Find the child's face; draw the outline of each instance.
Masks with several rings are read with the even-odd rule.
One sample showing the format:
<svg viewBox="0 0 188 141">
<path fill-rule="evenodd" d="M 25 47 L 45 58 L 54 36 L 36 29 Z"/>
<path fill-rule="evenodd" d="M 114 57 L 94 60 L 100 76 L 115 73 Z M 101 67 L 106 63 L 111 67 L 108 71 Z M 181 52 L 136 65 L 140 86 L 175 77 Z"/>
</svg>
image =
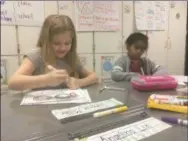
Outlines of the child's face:
<svg viewBox="0 0 188 141">
<path fill-rule="evenodd" d="M 53 48 L 55 52 L 56 56 L 56 57 L 61 58 L 65 57 L 65 56 L 69 51 L 71 49 L 72 41 L 72 37 L 71 32 L 67 31 L 68 32 L 60 33 L 58 34 L 53 37 L 51 45 Z"/>
<path fill-rule="evenodd" d="M 146 50 L 146 45 L 145 45 L 141 42 L 137 42 L 139 43 L 136 43 L 127 48 L 129 57 L 133 60 L 139 60 Z"/>
</svg>

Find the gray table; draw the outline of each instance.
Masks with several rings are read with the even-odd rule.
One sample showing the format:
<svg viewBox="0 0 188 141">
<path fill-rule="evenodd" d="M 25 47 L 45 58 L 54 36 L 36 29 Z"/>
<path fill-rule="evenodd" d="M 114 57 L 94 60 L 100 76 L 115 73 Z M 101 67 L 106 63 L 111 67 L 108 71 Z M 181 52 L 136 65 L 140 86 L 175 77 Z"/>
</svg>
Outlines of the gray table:
<svg viewBox="0 0 188 141">
<path fill-rule="evenodd" d="M 36 140 L 47 141 L 67 141 L 67 132 L 73 130 L 77 130 L 86 127 L 86 125 L 100 124 L 110 120 L 116 119 L 120 115 L 114 115 L 106 117 L 101 119 L 97 119 L 89 118 L 65 124 L 60 123 L 51 113 L 51 110 L 57 108 L 64 108 L 72 106 L 76 106 L 76 104 L 66 104 L 52 105 L 30 106 L 19 106 L 22 99 L 23 95 L 19 94 L 15 95 L 7 94 L 9 95 L 2 95 L 1 98 L 1 141 L 32 141 Z M 145 104 L 148 97 L 151 93 L 143 93 L 132 90 L 131 86 L 128 83 L 122 82 L 120 83 L 110 83 L 108 84 L 116 87 L 127 88 L 128 92 L 112 91 L 103 91 L 101 94 L 99 93 L 100 85 L 94 85 L 87 88 L 90 94 L 92 101 L 96 101 L 108 99 L 114 97 L 119 100 L 125 103 L 129 107 L 141 104 Z M 187 128 L 182 127 L 178 126 L 174 126 L 174 127 L 166 130 L 143 140 L 147 141 L 151 140 L 154 141 L 169 141 L 174 140 L 183 141 L 187 141 Z M 176 113 L 160 111 L 156 110 L 149 110 L 149 114 L 159 119 L 161 115 L 173 116 L 183 118 L 185 118 L 185 115 Z M 176 94 L 175 90 L 169 93 Z"/>
</svg>

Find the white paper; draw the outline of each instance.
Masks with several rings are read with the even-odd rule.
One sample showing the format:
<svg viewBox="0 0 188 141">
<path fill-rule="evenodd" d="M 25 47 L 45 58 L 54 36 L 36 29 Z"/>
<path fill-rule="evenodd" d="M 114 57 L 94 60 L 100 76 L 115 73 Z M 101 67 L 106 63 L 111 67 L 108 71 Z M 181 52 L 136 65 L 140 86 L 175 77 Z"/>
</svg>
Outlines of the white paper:
<svg viewBox="0 0 188 141">
<path fill-rule="evenodd" d="M 88 137 L 85 141 L 122 141 L 126 140 L 129 141 L 136 141 L 149 137 L 162 131 L 171 127 L 171 125 L 165 123 L 159 120 L 152 117 L 151 117 L 144 120 L 143 120 L 130 124 L 120 127 L 114 129 L 98 134 Z"/>
<path fill-rule="evenodd" d="M 167 29 L 168 25 L 168 17 L 169 5 L 170 5 L 168 1 L 135 1 L 135 10 L 136 26 L 138 30 L 163 30 Z"/>
<path fill-rule="evenodd" d="M 53 104 L 70 103 L 82 103 L 91 102 L 91 100 L 88 91 L 85 89 L 70 90 L 68 89 L 58 89 L 54 90 L 49 90 L 33 91 L 26 94 L 23 99 L 21 103 L 21 105 L 32 105 L 49 104 Z"/>
<path fill-rule="evenodd" d="M 119 101 L 115 100 L 117 99 L 111 98 L 113 99 L 104 100 L 106 101 L 101 101 L 93 103 L 86 104 L 82 105 L 69 108 L 64 109 L 60 109 L 52 110 L 52 114 L 59 120 L 60 119 L 62 119 L 74 116 L 81 115 L 86 113 L 90 113 L 95 111 L 104 109 L 117 106 L 119 105 L 123 105 L 123 103 Z"/>
<path fill-rule="evenodd" d="M 120 14 L 118 5 L 119 6 L 117 1 L 95 1 L 94 4 L 95 4 L 94 7 L 95 5 L 94 12 L 94 23 L 95 23 L 94 27 L 95 31 L 104 31 L 115 30 L 115 31 L 120 29 L 120 18 L 119 14 Z"/>
<path fill-rule="evenodd" d="M 174 77 L 177 80 L 179 85 L 186 85 L 185 83 L 187 83 L 188 82 L 188 76 L 181 76 L 181 75 L 172 75 L 172 77 Z M 185 83 L 184 82 L 185 82 Z"/>
<path fill-rule="evenodd" d="M 94 5 L 93 7 L 94 2 L 92 1 L 74 1 L 75 13 L 75 19 L 76 29 L 79 31 L 93 31 L 94 22 L 93 17 Z"/>
<path fill-rule="evenodd" d="M 79 31 L 115 31 L 120 29 L 120 19 L 118 3 L 117 1 L 75 1 L 74 4 L 75 2 L 74 8 L 75 6 L 75 17 L 76 29 Z"/>
<path fill-rule="evenodd" d="M 12 1 L 1 1 L 1 24 L 4 25 L 14 25 L 15 23 L 14 6 Z"/>
<path fill-rule="evenodd" d="M 58 8 L 59 14 L 67 15 L 68 16 L 74 21 L 73 14 L 73 2 L 71 1 L 57 1 L 58 3 Z"/>
</svg>

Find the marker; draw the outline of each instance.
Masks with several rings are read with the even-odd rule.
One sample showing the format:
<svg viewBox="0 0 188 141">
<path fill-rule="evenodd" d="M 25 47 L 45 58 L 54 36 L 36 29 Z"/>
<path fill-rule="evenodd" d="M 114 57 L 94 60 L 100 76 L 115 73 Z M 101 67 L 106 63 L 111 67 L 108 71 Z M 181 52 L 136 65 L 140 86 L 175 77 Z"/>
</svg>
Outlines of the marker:
<svg viewBox="0 0 188 141">
<path fill-rule="evenodd" d="M 177 99 L 188 99 L 188 96 L 176 96 Z"/>
<path fill-rule="evenodd" d="M 171 97 L 168 95 L 159 95 L 153 94 L 149 97 L 154 100 L 156 99 L 161 100 L 167 100 Z"/>
<path fill-rule="evenodd" d="M 123 88 L 113 87 L 109 87 L 105 86 L 104 89 L 117 91 L 125 91 L 125 89 Z"/>
<path fill-rule="evenodd" d="M 188 97 L 187 96 L 183 96 L 171 95 L 162 95 L 152 94 L 150 97 L 151 99 L 156 100 L 169 100 L 180 99 L 184 100 L 182 99 L 188 99 Z"/>
<path fill-rule="evenodd" d="M 112 109 L 100 112 L 95 113 L 94 112 L 93 117 L 96 118 L 109 115 L 114 113 L 118 113 L 126 111 L 128 109 L 127 106 L 123 106 L 121 107 Z"/>
<path fill-rule="evenodd" d="M 173 124 L 180 124 L 181 125 L 188 126 L 188 120 L 184 120 L 176 118 L 168 117 L 161 117 L 161 119 L 162 121 L 167 122 Z"/>
<path fill-rule="evenodd" d="M 188 105 L 188 101 L 186 100 L 187 101 L 183 100 L 175 100 L 171 101 L 167 100 L 155 100 L 156 103 L 163 104 L 169 104 L 176 105 L 187 106 Z"/>
</svg>

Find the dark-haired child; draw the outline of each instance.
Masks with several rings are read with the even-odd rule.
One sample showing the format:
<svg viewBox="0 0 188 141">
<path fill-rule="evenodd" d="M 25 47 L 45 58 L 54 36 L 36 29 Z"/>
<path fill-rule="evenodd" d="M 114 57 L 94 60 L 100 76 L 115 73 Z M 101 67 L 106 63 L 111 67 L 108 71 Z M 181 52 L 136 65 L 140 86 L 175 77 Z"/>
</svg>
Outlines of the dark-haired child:
<svg viewBox="0 0 188 141">
<path fill-rule="evenodd" d="M 149 59 L 141 56 L 147 51 L 148 47 L 148 40 L 147 36 L 141 33 L 137 32 L 136 33 L 132 33 L 127 39 L 126 41 L 127 55 L 125 56 L 120 57 L 115 63 L 111 73 L 111 76 L 112 80 L 117 81 L 130 81 L 134 78 L 141 75 L 164 75 L 168 74 L 167 70 L 161 66 L 156 64 Z"/>
</svg>

